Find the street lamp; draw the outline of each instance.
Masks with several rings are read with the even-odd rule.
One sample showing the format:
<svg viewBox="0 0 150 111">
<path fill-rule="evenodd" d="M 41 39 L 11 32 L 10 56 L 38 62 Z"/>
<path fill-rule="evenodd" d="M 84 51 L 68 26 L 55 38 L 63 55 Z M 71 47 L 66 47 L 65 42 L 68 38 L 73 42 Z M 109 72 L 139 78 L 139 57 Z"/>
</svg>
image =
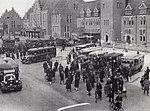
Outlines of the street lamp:
<svg viewBox="0 0 150 111">
<path fill-rule="evenodd" d="M 9 23 L 9 19 L 10 17 L 5 18 L 7 19 L 8 31 L 8 35 L 10 41 L 10 30 Z"/>
<path fill-rule="evenodd" d="M 125 37 L 125 44 L 126 42 L 125 47 L 125 52 L 128 52 L 128 45 L 129 45 L 127 40 L 126 39 Z M 123 34 L 126 30 L 126 29 L 120 32 Z"/>
</svg>

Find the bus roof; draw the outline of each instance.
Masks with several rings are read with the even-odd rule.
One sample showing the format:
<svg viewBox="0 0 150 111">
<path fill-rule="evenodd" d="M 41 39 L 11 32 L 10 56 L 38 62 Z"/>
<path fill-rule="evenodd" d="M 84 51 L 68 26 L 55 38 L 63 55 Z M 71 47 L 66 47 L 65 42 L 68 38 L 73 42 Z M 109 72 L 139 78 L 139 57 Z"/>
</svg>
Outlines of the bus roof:
<svg viewBox="0 0 150 111">
<path fill-rule="evenodd" d="M 136 54 L 132 55 L 128 55 L 121 58 L 128 59 L 137 59 L 141 57 L 144 57 L 144 55 L 140 54 Z"/>
<path fill-rule="evenodd" d="M 82 48 L 81 52 L 87 52 L 92 51 L 101 50 L 103 48 L 99 47 L 91 47 L 83 49 Z"/>
<path fill-rule="evenodd" d="M 48 47 L 44 47 L 32 48 L 27 51 L 34 51 L 46 49 L 54 48 L 54 46 L 50 46 Z"/>
<path fill-rule="evenodd" d="M 85 44 L 76 46 L 77 47 L 84 47 L 90 45 L 94 45 L 94 43 L 87 43 L 89 44 Z"/>
<path fill-rule="evenodd" d="M 108 51 L 100 50 L 96 50 L 98 51 L 94 51 L 89 54 L 90 55 L 96 55 L 101 54 L 108 53 Z"/>
<path fill-rule="evenodd" d="M 0 58 L 0 69 L 10 69 L 19 67 L 19 65 L 11 58 L 7 58 L 9 57 L 5 58 Z"/>
<path fill-rule="evenodd" d="M 108 57 L 114 57 L 119 56 L 123 56 L 123 53 L 118 53 L 112 52 L 114 53 L 110 53 L 105 56 Z"/>
</svg>

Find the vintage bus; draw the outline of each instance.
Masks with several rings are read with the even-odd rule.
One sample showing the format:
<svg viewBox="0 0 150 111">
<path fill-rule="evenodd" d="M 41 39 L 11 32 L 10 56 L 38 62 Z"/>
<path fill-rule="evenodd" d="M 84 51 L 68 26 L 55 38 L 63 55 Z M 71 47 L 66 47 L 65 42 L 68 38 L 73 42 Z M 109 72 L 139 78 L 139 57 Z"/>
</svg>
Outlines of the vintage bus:
<svg viewBox="0 0 150 111">
<path fill-rule="evenodd" d="M 110 53 L 105 56 L 105 61 L 109 63 L 113 69 L 117 68 L 120 64 L 121 66 L 121 57 L 123 57 L 123 53 L 118 53 L 112 52 L 114 53 Z"/>
<path fill-rule="evenodd" d="M 23 58 L 22 61 L 23 64 L 28 64 L 36 62 L 45 61 L 46 59 L 46 57 L 47 55 L 51 57 L 52 59 L 52 57 L 56 57 L 56 47 L 52 46 L 48 46 L 50 47 L 42 47 L 36 48 L 32 48 L 28 50 L 28 55 Z"/>
<path fill-rule="evenodd" d="M 121 58 L 121 65 L 125 67 L 130 67 L 133 71 L 134 72 L 141 71 L 142 67 L 143 69 L 144 61 L 144 55 L 140 54 L 136 54 L 132 55 L 128 55 Z"/>
</svg>

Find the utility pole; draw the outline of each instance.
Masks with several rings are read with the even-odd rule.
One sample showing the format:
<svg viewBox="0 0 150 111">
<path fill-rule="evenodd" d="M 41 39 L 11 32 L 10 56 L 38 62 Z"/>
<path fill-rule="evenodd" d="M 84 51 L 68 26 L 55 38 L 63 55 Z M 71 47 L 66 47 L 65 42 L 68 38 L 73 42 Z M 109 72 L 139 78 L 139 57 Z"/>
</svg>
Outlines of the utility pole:
<svg viewBox="0 0 150 111">
<path fill-rule="evenodd" d="M 7 17 L 7 21 L 8 29 L 8 37 L 10 41 L 10 31 L 9 22 L 9 18 L 11 17 Z"/>
</svg>

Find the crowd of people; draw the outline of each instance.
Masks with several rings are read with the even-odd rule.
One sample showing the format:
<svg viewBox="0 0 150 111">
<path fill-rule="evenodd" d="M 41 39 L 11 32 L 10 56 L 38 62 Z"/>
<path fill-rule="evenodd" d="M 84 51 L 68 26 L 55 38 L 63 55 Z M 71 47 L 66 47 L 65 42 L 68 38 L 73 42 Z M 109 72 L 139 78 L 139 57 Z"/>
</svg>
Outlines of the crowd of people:
<svg viewBox="0 0 150 111">
<path fill-rule="evenodd" d="M 66 90 L 70 92 L 72 91 L 72 85 L 74 85 L 76 91 L 79 91 L 81 82 L 80 83 L 81 79 L 85 85 L 87 91 L 87 95 L 90 96 L 91 96 L 91 91 L 94 90 L 95 92 L 95 99 L 98 100 L 96 99 L 102 100 L 103 91 L 105 93 L 108 98 L 108 102 L 111 102 L 109 103 L 116 101 L 115 96 L 118 95 L 117 97 L 121 95 L 125 94 L 125 98 L 126 96 L 127 98 L 126 93 L 127 92 L 124 85 L 124 81 L 128 81 L 130 79 L 128 79 L 130 74 L 128 73 L 131 73 L 129 69 L 121 66 L 119 63 L 118 67 L 115 63 L 111 63 L 104 61 L 101 57 L 85 58 L 79 59 L 75 49 L 74 49 L 68 54 L 67 58 L 67 62 L 68 66 L 64 66 L 56 60 L 57 61 L 53 64 L 50 58 L 48 56 L 46 62 L 43 63 L 44 73 L 45 71 L 46 75 L 50 78 L 49 81 L 51 85 L 55 80 L 55 73 L 58 72 L 59 74 L 60 80 L 60 84 L 62 84 L 66 85 Z M 110 65 L 114 64 L 113 65 L 113 66 Z"/>
</svg>

